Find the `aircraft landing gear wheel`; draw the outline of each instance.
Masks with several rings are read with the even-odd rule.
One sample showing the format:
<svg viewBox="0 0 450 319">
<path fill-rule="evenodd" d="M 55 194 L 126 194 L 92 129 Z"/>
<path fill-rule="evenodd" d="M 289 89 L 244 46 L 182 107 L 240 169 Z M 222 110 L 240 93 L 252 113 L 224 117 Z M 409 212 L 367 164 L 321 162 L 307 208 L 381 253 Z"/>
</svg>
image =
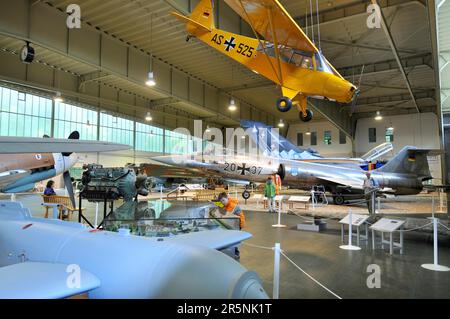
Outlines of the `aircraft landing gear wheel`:
<svg viewBox="0 0 450 319">
<path fill-rule="evenodd" d="M 335 205 L 340 205 L 338 206 L 344 205 L 345 201 L 344 197 L 341 195 L 337 195 L 333 196 L 333 201 Z"/>
<path fill-rule="evenodd" d="M 303 112 L 300 112 L 299 116 L 301 121 L 306 122 L 308 122 L 312 120 L 313 116 L 313 112 L 311 110 L 307 109 L 306 112 L 307 113 L 306 118 L 303 114 Z"/>
<path fill-rule="evenodd" d="M 287 112 L 291 109 L 293 104 L 291 99 L 290 99 L 286 97 L 281 97 L 283 98 L 278 99 L 276 103 L 277 109 L 281 112 Z"/>
<path fill-rule="evenodd" d="M 248 200 L 249 199 L 251 195 L 250 192 L 246 191 L 245 191 L 242 193 L 242 197 L 246 200 Z"/>
</svg>

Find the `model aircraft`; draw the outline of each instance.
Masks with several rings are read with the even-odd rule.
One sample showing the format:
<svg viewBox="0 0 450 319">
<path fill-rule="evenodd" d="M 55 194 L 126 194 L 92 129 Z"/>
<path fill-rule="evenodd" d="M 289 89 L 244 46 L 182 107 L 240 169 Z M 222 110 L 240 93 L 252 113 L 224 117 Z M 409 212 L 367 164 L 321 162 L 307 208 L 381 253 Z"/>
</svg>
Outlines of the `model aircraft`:
<svg viewBox="0 0 450 319">
<path fill-rule="evenodd" d="M 115 233 L 90 229 L 78 223 L 32 217 L 29 210 L 23 207 L 21 203 L 0 201 L 0 299 L 31 299 L 64 298 L 88 292 L 90 298 L 158 298 L 191 299 L 224 298 L 249 299 L 268 298 L 256 274 L 248 271 L 233 259 L 218 251 L 234 246 L 251 237 L 247 232 L 216 230 L 208 232 L 192 233 L 163 239 L 132 236 L 126 231 Z M 80 152 L 117 150 L 123 149 L 123 145 L 94 142 L 59 140 L 52 139 L 0 138 L 0 153 L 33 153 L 37 151 L 46 152 L 64 153 L 76 150 Z"/>
<path fill-rule="evenodd" d="M 127 150 L 129 146 L 117 144 L 106 144 L 103 142 L 88 142 L 78 141 L 80 137 L 79 132 L 75 131 L 68 138 L 76 143 L 67 144 L 67 140 L 60 140 L 45 138 L 41 139 L 29 138 L 1 137 L 0 142 L 2 146 L 0 157 L 0 192 L 5 193 L 17 193 L 26 192 L 32 190 L 37 182 L 52 178 L 63 173 L 64 182 L 74 207 L 76 207 L 72 183 L 69 171 L 77 162 L 77 155 L 71 152 L 45 152 L 44 148 L 49 149 L 61 148 L 68 145 L 70 149 L 76 149 L 86 153 L 93 152 Z M 36 152 L 28 153 L 16 152 L 20 149 L 28 146 L 28 150 L 33 150 Z"/>
<path fill-rule="evenodd" d="M 307 104 L 308 97 L 323 99 L 345 103 L 353 102 L 354 108 L 359 91 L 357 87 L 343 78 L 334 67 L 330 64 L 317 47 L 305 34 L 279 2 L 275 0 L 224 0 L 228 5 L 243 19 L 250 25 L 256 38 L 247 37 L 215 28 L 213 0 L 201 0 L 188 18 L 173 11 L 174 16 L 186 24 L 189 39 L 194 37 L 257 73 L 265 77 L 281 87 L 282 96 L 277 101 L 276 106 L 279 111 L 286 112 L 296 105 L 300 113 L 300 119 L 306 123 L 314 117 L 312 111 L 308 109 Z"/>
</svg>

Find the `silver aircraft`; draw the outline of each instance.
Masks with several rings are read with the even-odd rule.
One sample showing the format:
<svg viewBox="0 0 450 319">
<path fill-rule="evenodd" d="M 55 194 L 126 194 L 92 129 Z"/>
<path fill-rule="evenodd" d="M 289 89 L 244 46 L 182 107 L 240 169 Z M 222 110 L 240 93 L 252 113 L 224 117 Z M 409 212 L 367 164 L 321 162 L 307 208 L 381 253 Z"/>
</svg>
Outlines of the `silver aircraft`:
<svg viewBox="0 0 450 319">
<path fill-rule="evenodd" d="M 264 183 L 270 176 L 277 174 L 281 177 L 284 186 L 298 189 L 309 190 L 318 185 L 324 186 L 326 191 L 332 194 L 334 203 L 338 205 L 343 205 L 349 200 L 363 198 L 367 186 L 379 188 L 379 194 L 403 195 L 412 195 L 420 193 L 423 189 L 424 183 L 432 178 L 428 164 L 427 155 L 433 155 L 434 151 L 407 146 L 382 167 L 368 172 L 363 169 L 362 165 L 373 160 L 391 150 L 392 146 L 383 144 L 372 151 L 366 156 L 360 159 L 353 159 L 323 158 L 316 155 L 305 158 L 287 158 L 272 152 L 252 156 L 246 155 L 235 155 L 229 153 L 211 155 L 201 154 L 163 156 L 151 158 L 154 160 L 172 167 L 182 167 L 186 170 L 191 169 L 200 170 L 204 176 L 218 176 L 228 180 L 242 181 L 247 183 Z M 250 193 L 244 192 L 243 197 L 248 198 Z M 283 138 L 279 138 L 283 143 Z"/>
</svg>

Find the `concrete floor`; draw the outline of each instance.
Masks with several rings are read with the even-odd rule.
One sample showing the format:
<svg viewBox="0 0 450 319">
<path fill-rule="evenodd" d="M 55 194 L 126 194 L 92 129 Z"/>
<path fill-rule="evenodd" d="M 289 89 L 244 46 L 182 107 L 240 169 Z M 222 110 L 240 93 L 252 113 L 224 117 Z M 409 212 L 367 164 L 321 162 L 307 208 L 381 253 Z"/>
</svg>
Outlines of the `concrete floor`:
<svg viewBox="0 0 450 319">
<path fill-rule="evenodd" d="M 390 257 L 387 246 L 384 251 L 379 246 L 374 252 L 370 246 L 363 242 L 361 251 L 351 252 L 339 249 L 340 241 L 340 228 L 336 220 L 328 220 L 328 230 L 320 233 L 297 231 L 294 227 L 305 220 L 297 216 L 282 214 L 282 222 L 289 227 L 282 229 L 275 229 L 270 226 L 276 223 L 277 215 L 264 212 L 253 203 L 245 206 L 247 222 L 246 230 L 254 236 L 241 247 L 241 263 L 249 269 L 257 272 L 263 281 L 264 288 L 271 296 L 273 275 L 273 251 L 253 247 L 249 245 L 271 247 L 278 241 L 289 258 L 324 285 L 343 298 L 375 298 L 380 299 L 403 298 L 450 298 L 450 273 L 439 273 L 421 269 L 420 264 L 432 262 L 433 250 L 431 233 L 406 233 L 405 238 L 405 248 L 404 255 L 395 254 Z M 335 298 L 312 281 L 282 257 L 281 263 L 280 298 Z M 40 195 L 18 195 L 17 200 L 23 202 L 26 207 L 30 208 L 35 217 L 43 216 Z M 367 267 L 372 264 L 381 266 L 381 289 L 367 289 L 366 281 L 368 276 Z M 450 266 L 450 242 L 448 236 L 440 237 L 440 264 Z M 344 207 L 328 206 L 324 211 L 343 214 L 349 209 Z M 87 208 L 87 217 L 93 221 L 94 205 L 86 202 L 83 206 Z M 414 212 L 418 212 L 415 201 L 409 204 Z M 310 215 L 317 214 L 317 211 L 303 212 Z M 9 196 L 1 195 L 0 200 L 9 199 Z M 401 201 L 400 205 L 407 205 L 407 201 Z M 393 202 L 388 205 L 399 205 Z M 429 204 L 423 204 L 425 208 Z"/>
<path fill-rule="evenodd" d="M 283 215 L 282 222 L 288 226 L 285 230 L 270 227 L 277 222 L 276 215 L 272 214 L 256 212 L 247 212 L 247 231 L 253 234 L 253 238 L 247 242 L 250 244 L 271 247 L 277 242 L 281 243 L 281 247 L 289 258 L 320 282 L 338 295 L 345 299 L 350 298 L 373 298 L 380 299 L 403 298 L 450 298 L 450 272 L 444 273 L 439 273 L 426 270 L 419 266 L 424 263 L 432 263 L 433 251 L 431 234 L 405 234 L 405 250 L 403 255 L 399 255 L 397 250 L 393 256 L 389 255 L 388 247 L 383 251 L 380 246 L 373 252 L 371 246 L 363 243 L 361 251 L 346 251 L 339 249 L 340 241 L 340 227 L 336 221 L 328 220 L 328 230 L 320 233 L 297 231 L 294 226 L 303 221 L 298 217 L 291 215 Z M 335 298 L 312 281 L 282 257 L 281 265 L 280 292 L 280 298 L 298 299 L 311 298 Z M 241 248 L 241 263 L 249 269 L 256 271 L 263 280 L 265 290 L 271 294 L 273 286 L 273 252 L 245 245 Z M 376 264 L 381 267 L 381 289 L 367 289 L 366 281 L 368 276 L 367 265 Z M 442 237 L 440 241 L 440 264 L 450 266 L 450 243 L 448 237 Z"/>
</svg>

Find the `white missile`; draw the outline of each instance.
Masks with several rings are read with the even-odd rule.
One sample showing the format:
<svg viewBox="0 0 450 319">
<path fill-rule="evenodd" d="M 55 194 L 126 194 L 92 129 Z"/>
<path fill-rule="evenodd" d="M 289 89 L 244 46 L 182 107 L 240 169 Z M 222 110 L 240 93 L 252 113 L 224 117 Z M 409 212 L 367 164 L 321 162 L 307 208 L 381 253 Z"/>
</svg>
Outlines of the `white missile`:
<svg viewBox="0 0 450 319">
<path fill-rule="evenodd" d="M 244 232 L 215 230 L 183 235 L 162 239 L 133 236 L 126 232 L 118 233 L 94 230 L 77 223 L 35 218 L 19 202 L 0 202 L 0 298 L 62 298 L 88 292 L 90 298 L 116 298 L 135 299 L 158 298 L 191 299 L 205 298 L 210 299 L 221 299 L 225 298 L 250 299 L 268 298 L 256 273 L 248 271 L 233 259 L 217 250 L 237 244 L 252 236 Z"/>
</svg>

